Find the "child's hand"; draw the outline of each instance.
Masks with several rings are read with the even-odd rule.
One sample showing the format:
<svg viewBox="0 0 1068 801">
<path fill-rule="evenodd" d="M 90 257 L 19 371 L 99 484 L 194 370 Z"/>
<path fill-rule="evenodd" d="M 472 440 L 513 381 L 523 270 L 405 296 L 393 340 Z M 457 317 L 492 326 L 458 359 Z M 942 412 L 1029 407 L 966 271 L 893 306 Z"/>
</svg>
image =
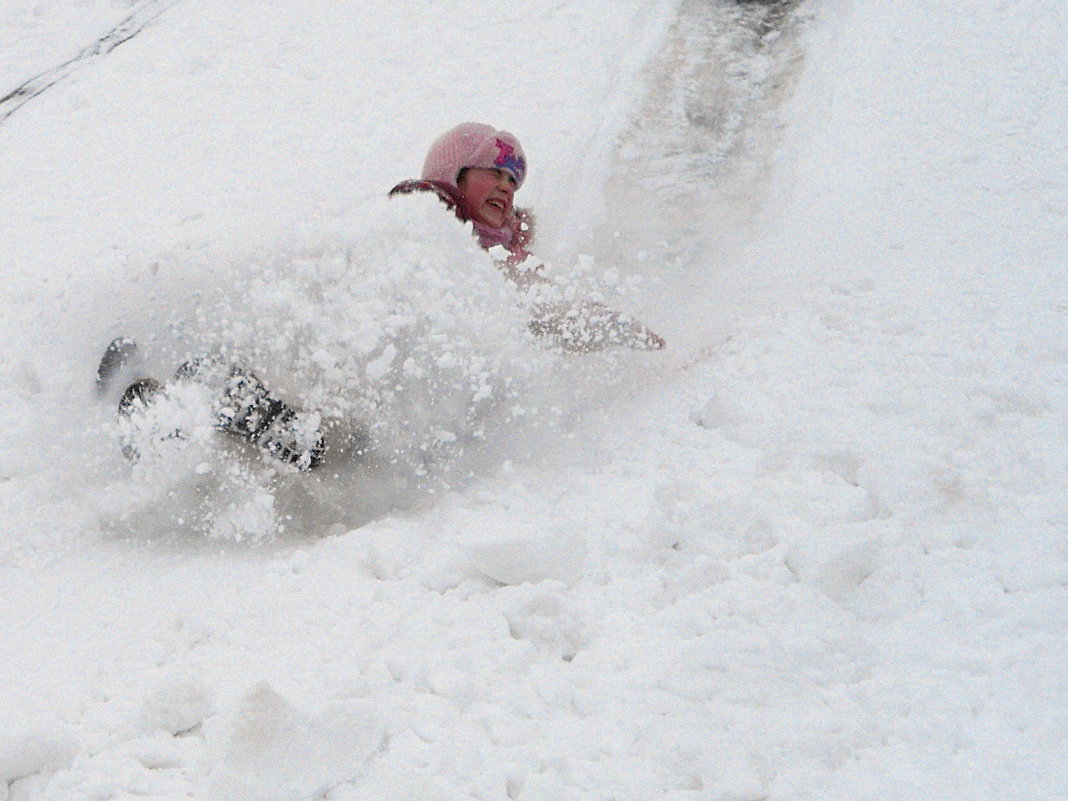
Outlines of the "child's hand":
<svg viewBox="0 0 1068 801">
<path fill-rule="evenodd" d="M 556 303 L 535 305 L 530 328 L 537 336 L 552 336 L 563 350 L 572 353 L 586 353 L 599 351 L 608 347 L 617 346 L 638 350 L 660 350 L 667 344 L 664 339 L 627 314 L 618 312 L 602 304 L 593 302 L 584 302 L 577 304 Z"/>
<path fill-rule="evenodd" d="M 666 341 L 660 336 L 639 322 L 626 315 L 618 314 L 616 321 L 616 333 L 619 339 L 618 344 L 636 350 L 660 350 L 666 347 Z"/>
</svg>

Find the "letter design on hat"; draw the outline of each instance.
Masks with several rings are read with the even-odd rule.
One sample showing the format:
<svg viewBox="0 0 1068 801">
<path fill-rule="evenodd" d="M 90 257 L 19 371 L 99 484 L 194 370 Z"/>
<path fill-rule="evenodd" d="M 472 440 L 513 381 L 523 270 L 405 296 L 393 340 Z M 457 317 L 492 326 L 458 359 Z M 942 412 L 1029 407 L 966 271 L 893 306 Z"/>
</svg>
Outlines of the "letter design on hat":
<svg viewBox="0 0 1068 801">
<path fill-rule="evenodd" d="M 495 167 L 506 169 L 512 173 L 517 182 L 522 182 L 525 172 L 525 161 L 522 157 L 518 157 L 514 155 L 515 148 L 505 142 L 501 138 L 496 138 L 496 143 L 499 153 L 494 163 Z"/>
</svg>

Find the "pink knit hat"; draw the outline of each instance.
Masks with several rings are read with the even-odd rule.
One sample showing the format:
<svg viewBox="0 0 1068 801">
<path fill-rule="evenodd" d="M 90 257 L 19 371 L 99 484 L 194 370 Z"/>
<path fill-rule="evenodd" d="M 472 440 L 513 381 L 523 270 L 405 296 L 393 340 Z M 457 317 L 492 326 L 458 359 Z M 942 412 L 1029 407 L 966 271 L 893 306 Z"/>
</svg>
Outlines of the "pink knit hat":
<svg viewBox="0 0 1068 801">
<path fill-rule="evenodd" d="M 515 179 L 517 189 L 522 186 L 526 171 L 526 163 L 523 150 L 517 139 L 510 133 L 496 130 L 490 125 L 479 123 L 464 123 L 442 134 L 432 145 L 426 157 L 422 171 L 422 179 L 441 181 L 455 186 L 460 170 L 470 167 L 508 170 Z"/>
</svg>

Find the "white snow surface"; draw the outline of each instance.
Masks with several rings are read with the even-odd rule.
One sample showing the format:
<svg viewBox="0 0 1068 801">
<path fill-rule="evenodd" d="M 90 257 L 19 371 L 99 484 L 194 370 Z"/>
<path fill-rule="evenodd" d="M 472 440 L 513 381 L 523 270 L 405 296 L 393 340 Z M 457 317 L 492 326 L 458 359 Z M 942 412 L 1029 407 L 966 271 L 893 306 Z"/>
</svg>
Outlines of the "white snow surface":
<svg viewBox="0 0 1068 801">
<path fill-rule="evenodd" d="M 540 2 L 268 0 L 5 0 L 0 9 L 0 97 L 80 55 L 128 18 L 144 26 L 123 44 L 83 60 L 0 121 L 0 800 L 97 799 L 707 801 L 1068 799 L 1068 9 L 1061 0 L 803 0 L 796 4 L 637 0 Z M 521 137 L 531 168 L 518 200 L 539 215 L 535 250 L 565 294 L 590 295 L 633 313 L 669 340 L 664 352 L 562 355 L 531 341 L 513 291 L 463 228 L 427 197 L 383 198 L 396 181 L 415 176 L 435 135 L 463 120 L 486 120 Z M 93 382 L 100 353 L 119 334 L 139 340 L 146 373 L 165 380 L 183 358 L 212 351 L 246 363 L 292 404 L 320 412 L 334 445 L 373 435 L 378 452 L 359 459 L 340 446 L 314 474 L 281 471 L 200 419 L 195 397 L 182 408 L 189 438 L 132 466 L 120 456 L 111 397 L 98 398 Z"/>
</svg>

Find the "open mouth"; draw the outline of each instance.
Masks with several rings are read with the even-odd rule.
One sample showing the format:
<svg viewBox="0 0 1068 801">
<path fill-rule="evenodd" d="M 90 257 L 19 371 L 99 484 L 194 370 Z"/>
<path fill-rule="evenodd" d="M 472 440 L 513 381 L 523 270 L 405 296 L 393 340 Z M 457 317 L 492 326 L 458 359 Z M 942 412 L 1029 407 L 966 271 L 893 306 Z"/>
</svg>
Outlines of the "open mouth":
<svg viewBox="0 0 1068 801">
<path fill-rule="evenodd" d="M 486 201 L 486 205 L 488 205 L 502 212 L 506 211 L 504 202 L 498 199 L 491 199 Z"/>
</svg>

